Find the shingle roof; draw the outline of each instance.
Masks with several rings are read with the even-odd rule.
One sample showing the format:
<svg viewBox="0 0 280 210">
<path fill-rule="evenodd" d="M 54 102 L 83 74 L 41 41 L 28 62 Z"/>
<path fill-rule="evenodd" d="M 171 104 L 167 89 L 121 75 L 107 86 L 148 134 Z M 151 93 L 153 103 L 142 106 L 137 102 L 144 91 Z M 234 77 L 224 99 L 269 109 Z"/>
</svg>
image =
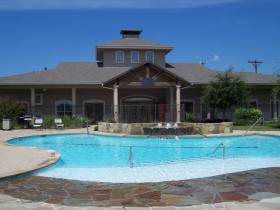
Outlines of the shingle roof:
<svg viewBox="0 0 280 210">
<path fill-rule="evenodd" d="M 199 64 L 193 63 L 172 63 L 168 66 L 171 66 L 171 68 L 166 68 L 169 70 L 180 76 L 186 80 L 194 84 L 206 84 L 210 81 L 213 80 L 216 75 L 224 72 L 209 69 Z M 234 72 L 232 73 L 241 76 L 245 81 L 246 82 L 250 84 L 256 84 L 260 85 L 275 84 L 278 79 L 278 77 L 276 76 L 264 74 L 249 72 Z"/>
<path fill-rule="evenodd" d="M 132 67 L 99 67 L 98 63 L 92 62 L 61 62 L 55 70 L 45 70 L 39 71 L 23 74 L 5 77 L 0 77 L 0 85 L 60 85 L 67 84 L 71 85 L 84 84 L 99 84 L 103 83 L 124 73 L 128 71 Z M 217 74 L 222 72 L 209 69 L 199 64 L 191 63 L 172 63 L 167 65 L 166 70 L 171 72 L 176 75 L 193 84 L 205 84 L 212 80 Z M 234 74 L 239 74 L 246 82 L 250 84 L 261 85 L 273 85 L 278 80 L 277 76 L 268 75 L 245 72 L 234 72 Z"/>
<path fill-rule="evenodd" d="M 123 68 L 125 67 L 99 67 L 97 63 L 93 62 L 61 62 L 55 70 L 45 70 L 23 74 L 5 77 L 0 77 L 0 84 L 5 85 L 13 84 L 24 85 L 32 85 L 48 84 L 52 85 L 67 84 L 99 84 L 108 79 L 121 73 L 130 67 Z"/>
<path fill-rule="evenodd" d="M 144 40 L 136 38 L 123 38 L 125 39 L 115 40 L 117 41 L 107 42 L 102 44 L 96 45 L 96 60 L 102 60 L 102 53 L 103 49 L 137 49 L 135 50 L 140 49 L 157 50 L 159 49 L 165 51 L 166 54 L 172 50 L 173 50 L 174 47 L 172 46 L 158 43 Z"/>
</svg>

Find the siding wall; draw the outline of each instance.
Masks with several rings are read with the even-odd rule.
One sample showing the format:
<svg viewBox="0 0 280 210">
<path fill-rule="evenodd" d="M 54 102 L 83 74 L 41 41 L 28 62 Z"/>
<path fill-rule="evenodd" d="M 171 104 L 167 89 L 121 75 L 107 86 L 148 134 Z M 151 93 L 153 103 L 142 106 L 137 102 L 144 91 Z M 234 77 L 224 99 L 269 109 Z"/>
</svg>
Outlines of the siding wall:
<svg viewBox="0 0 280 210">
<path fill-rule="evenodd" d="M 115 52 L 118 50 L 105 50 L 103 56 L 103 63 L 104 67 L 132 67 L 146 61 L 145 59 L 146 55 L 145 54 L 147 50 L 138 50 L 139 52 L 139 63 L 131 63 L 130 56 L 130 54 L 132 50 L 123 50 L 125 55 L 124 56 L 124 63 L 116 63 L 115 60 Z M 154 53 L 154 63 L 163 67 L 165 66 L 165 56 L 164 52 L 160 51 L 153 51 Z"/>
<path fill-rule="evenodd" d="M 154 98 L 158 102 L 162 102 L 167 104 L 166 109 L 166 113 L 171 113 L 170 106 L 171 103 L 176 104 L 176 95 L 175 88 L 173 88 L 173 97 L 174 95 L 173 103 L 170 99 L 170 88 L 161 88 L 163 89 L 155 88 L 151 89 L 147 88 L 119 88 L 119 105 L 122 105 L 121 99 L 130 96 L 146 96 Z M 55 115 L 55 101 L 64 100 L 72 101 L 72 91 L 70 88 L 58 89 L 41 89 L 36 89 L 35 92 L 43 95 L 43 105 L 35 105 L 35 113 L 40 113 L 44 115 Z M 87 100 L 93 100 L 104 101 L 109 113 L 112 109 L 113 99 L 113 91 L 108 89 L 100 88 L 76 88 L 76 111 L 78 115 L 83 115 L 83 102 Z M 258 101 L 258 106 L 263 112 L 266 120 L 271 120 L 271 112 L 270 101 L 274 99 L 271 94 L 271 89 L 264 87 L 262 88 L 257 88 L 253 89 L 252 94 L 252 99 Z M 181 91 L 181 101 L 194 101 L 194 112 L 197 116 L 201 116 L 201 102 L 200 100 L 202 88 L 195 88 L 191 87 L 193 88 L 188 88 Z M 31 93 L 30 89 L 0 89 L 0 96 L 8 95 L 13 97 L 21 101 L 26 101 L 30 104 Z M 235 116 L 231 113 L 227 113 L 227 119 Z M 174 106 L 173 114 L 176 110 L 176 106 Z M 221 117 L 221 113 L 218 113 L 217 117 Z"/>
</svg>

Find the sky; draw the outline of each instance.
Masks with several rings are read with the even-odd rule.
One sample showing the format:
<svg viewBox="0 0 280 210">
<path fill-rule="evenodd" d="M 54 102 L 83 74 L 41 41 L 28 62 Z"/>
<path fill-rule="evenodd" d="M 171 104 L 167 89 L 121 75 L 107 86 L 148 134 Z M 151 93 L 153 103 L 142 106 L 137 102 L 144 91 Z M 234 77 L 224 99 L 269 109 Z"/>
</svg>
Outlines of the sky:
<svg viewBox="0 0 280 210">
<path fill-rule="evenodd" d="M 167 54 L 166 61 L 172 63 L 194 63 L 207 62 L 206 67 L 216 70 L 224 71 L 232 67 L 234 71 L 249 72 L 254 72 L 253 64 L 247 62 L 256 60 L 264 62 L 258 66 L 258 73 L 269 74 L 280 73 L 280 0 L 275 0 L 0 0 L 0 77 L 25 73 L 40 70 L 45 68 L 54 69 L 61 62 L 95 62 L 95 45 L 111 41 L 121 39 L 120 29 L 142 29 L 141 39 L 174 46 L 174 50 Z"/>
</svg>

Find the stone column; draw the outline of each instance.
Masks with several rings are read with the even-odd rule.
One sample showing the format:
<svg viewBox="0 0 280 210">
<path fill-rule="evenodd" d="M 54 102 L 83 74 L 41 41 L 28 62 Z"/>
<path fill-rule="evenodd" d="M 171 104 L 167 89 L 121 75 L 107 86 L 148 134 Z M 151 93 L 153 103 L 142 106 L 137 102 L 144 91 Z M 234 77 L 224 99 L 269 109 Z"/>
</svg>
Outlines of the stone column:
<svg viewBox="0 0 280 210">
<path fill-rule="evenodd" d="M 276 94 L 274 94 L 273 97 L 273 120 L 274 122 L 278 122 L 278 118 L 277 113 L 278 109 L 277 111 L 278 106 L 277 105 Z"/>
<path fill-rule="evenodd" d="M 31 93 L 31 113 L 34 114 L 35 110 L 35 88 L 32 88 L 30 89 Z"/>
<path fill-rule="evenodd" d="M 180 113 L 181 115 L 180 110 L 180 100 L 181 102 L 180 97 L 180 91 L 181 85 L 176 85 L 176 115 L 177 113 L 176 118 L 176 122 L 179 123 L 180 123 Z"/>
<path fill-rule="evenodd" d="M 114 86 L 114 91 L 113 89 L 114 95 L 113 93 L 114 97 L 114 101 L 113 99 L 114 105 L 113 103 L 114 107 L 114 111 L 113 109 L 114 113 L 114 118 L 117 124 L 119 121 L 119 116 L 118 109 L 119 111 L 118 100 L 118 87 L 119 87 L 116 83 Z"/>
<path fill-rule="evenodd" d="M 174 89 L 172 88 L 170 88 L 170 119 L 172 123 L 174 120 L 174 103 L 173 105 L 174 97 Z"/>
<path fill-rule="evenodd" d="M 72 88 L 72 116 L 75 116 L 76 114 L 76 88 Z"/>
</svg>

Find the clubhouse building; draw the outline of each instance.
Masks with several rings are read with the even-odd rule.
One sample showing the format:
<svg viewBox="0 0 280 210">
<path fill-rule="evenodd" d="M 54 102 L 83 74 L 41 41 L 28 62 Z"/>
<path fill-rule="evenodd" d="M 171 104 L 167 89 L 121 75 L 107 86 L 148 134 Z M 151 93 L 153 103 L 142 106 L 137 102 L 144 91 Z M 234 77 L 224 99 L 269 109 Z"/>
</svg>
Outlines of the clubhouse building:
<svg viewBox="0 0 280 210">
<path fill-rule="evenodd" d="M 173 50 L 172 46 L 140 39 L 141 30 L 121 30 L 122 39 L 97 45 L 95 49 L 97 62 L 62 62 L 54 69 L 47 69 L 23 74 L 4 77 L 0 77 L 0 96 L 10 95 L 26 105 L 26 112 L 43 116 L 50 115 L 56 115 L 85 116 L 97 121 L 113 119 L 117 122 L 135 123 L 163 122 L 178 122 L 185 121 L 185 113 L 191 113 L 200 118 L 221 118 L 221 112 L 202 103 L 200 99 L 203 88 L 221 72 L 209 69 L 200 64 L 192 63 L 166 63 L 166 56 Z M 242 72 L 234 72 L 242 77 L 253 89 L 251 100 L 251 104 L 263 111 L 265 120 L 271 120 L 278 117 L 279 101 L 270 93 L 278 78 L 275 76 L 256 73 Z M 226 118 L 230 119 L 234 118 L 234 110 L 227 112 Z"/>
</svg>

